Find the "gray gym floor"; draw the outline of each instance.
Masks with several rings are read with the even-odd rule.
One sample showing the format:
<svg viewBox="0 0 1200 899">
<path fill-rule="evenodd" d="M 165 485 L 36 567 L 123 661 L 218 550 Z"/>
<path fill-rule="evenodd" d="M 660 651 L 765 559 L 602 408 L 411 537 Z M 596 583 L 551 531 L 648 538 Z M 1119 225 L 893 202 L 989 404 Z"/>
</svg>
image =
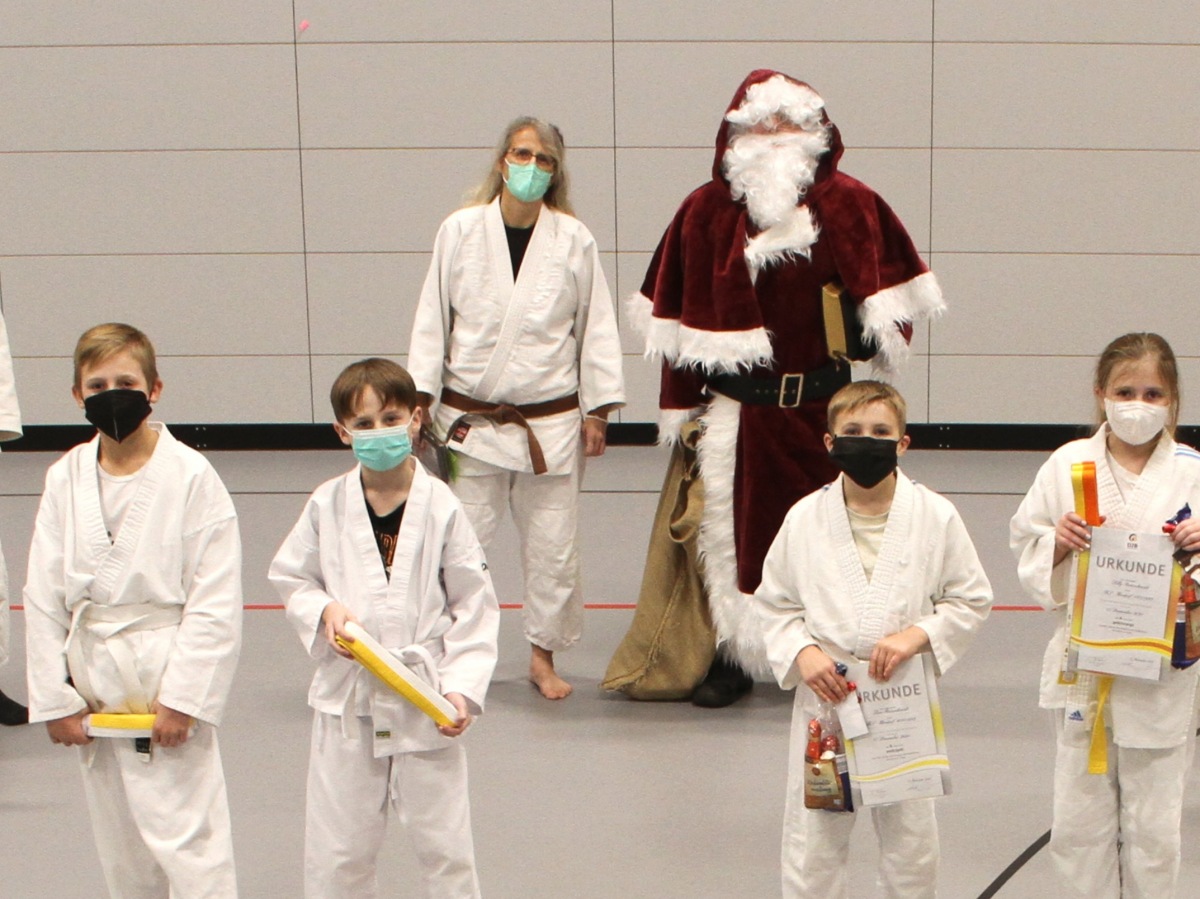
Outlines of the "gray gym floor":
<svg viewBox="0 0 1200 899">
<path fill-rule="evenodd" d="M 485 896 L 530 899 L 600 899 L 776 896 L 791 695 L 762 682 L 748 699 L 726 710 L 702 710 L 687 704 L 642 704 L 599 692 L 598 682 L 633 613 L 627 609 L 589 609 L 583 644 L 560 657 L 560 669 L 577 688 L 573 696 L 557 704 L 540 699 L 525 679 L 527 655 L 517 609 L 502 612 L 501 655 L 486 714 L 467 735 L 477 858 Z M 1044 612 L 996 610 L 969 653 L 942 681 L 954 793 L 938 802 L 942 850 L 941 897 L 976 898 L 1049 827 L 1052 756 L 1051 722 L 1036 707 L 1036 672 L 1053 621 Z M 245 613 L 245 649 L 221 740 L 233 816 L 243 897 L 300 897 L 304 783 L 310 719 L 304 700 L 311 666 L 280 610 L 258 609 Z M 53 746 L 38 727 L 0 729 L 0 896 L 94 899 L 104 894 L 73 751 Z M 583 519 L 588 602 L 626 604 L 636 599 L 646 534 L 664 461 L 656 450 L 617 450 L 589 471 Z M 997 591 L 998 604 L 1020 605 L 1005 545 L 1005 526 L 1019 495 L 1001 482 L 1028 485 L 1040 456 L 1000 461 L 916 453 L 905 467 L 950 495 L 963 511 Z M 347 462 L 338 454 L 322 454 L 288 473 L 287 490 L 264 475 L 266 462 L 228 454 L 215 460 L 242 511 L 248 603 L 273 603 L 260 574 L 303 501 L 303 492 Z M 10 488 L 2 507 L 23 520 L 0 523 L 15 587 L 24 579 L 19 531 L 30 524 L 37 491 L 20 489 L 48 460 L 6 457 Z M 396 827 L 379 861 L 384 895 L 414 896 L 413 863 L 403 835 Z M 1006 899 L 1042 899 L 1055 895 L 1045 851 L 1037 853 L 995 894 Z M 875 842 L 866 820 L 859 822 L 852 851 L 853 895 L 874 895 Z M 1185 808 L 1183 884 L 1200 879 L 1200 803 L 1193 782 Z M 22 698 L 24 615 L 14 612 L 12 659 L 0 673 L 0 688 Z M 520 601 L 509 533 L 492 553 L 501 602 Z"/>
</svg>

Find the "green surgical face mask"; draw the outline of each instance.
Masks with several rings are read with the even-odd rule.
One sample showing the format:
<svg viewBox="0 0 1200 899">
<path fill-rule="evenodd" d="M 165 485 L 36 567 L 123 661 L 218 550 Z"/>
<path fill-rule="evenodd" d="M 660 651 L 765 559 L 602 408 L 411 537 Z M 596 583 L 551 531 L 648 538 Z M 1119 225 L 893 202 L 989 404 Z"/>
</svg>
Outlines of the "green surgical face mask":
<svg viewBox="0 0 1200 899">
<path fill-rule="evenodd" d="M 388 471 L 405 462 L 411 454 L 412 447 L 408 424 L 390 428 L 350 431 L 353 452 L 363 466 L 375 471 Z"/>
<path fill-rule="evenodd" d="M 508 175 L 506 182 L 509 192 L 517 199 L 523 202 L 534 202 L 541 199 L 548 189 L 552 177 L 551 173 L 538 167 L 536 163 L 521 165 L 507 162 Z"/>
</svg>

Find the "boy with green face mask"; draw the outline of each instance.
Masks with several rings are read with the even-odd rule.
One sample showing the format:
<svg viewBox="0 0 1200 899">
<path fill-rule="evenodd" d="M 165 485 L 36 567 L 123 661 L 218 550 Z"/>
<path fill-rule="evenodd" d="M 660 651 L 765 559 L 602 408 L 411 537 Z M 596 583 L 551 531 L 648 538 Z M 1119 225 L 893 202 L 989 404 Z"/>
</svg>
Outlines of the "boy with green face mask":
<svg viewBox="0 0 1200 899">
<path fill-rule="evenodd" d="M 465 751 L 457 738 L 481 711 L 497 655 L 498 605 L 482 549 L 455 496 L 413 457 L 411 450 L 423 417 L 411 376 L 393 361 L 371 358 L 350 365 L 336 380 L 330 393 L 337 433 L 361 464 L 317 488 L 271 565 L 269 577 L 287 606 L 287 615 L 318 666 L 309 691 L 309 704 L 315 709 L 307 792 L 305 866 L 306 896 L 336 897 L 373 893 L 377 853 L 387 824 L 380 812 L 391 799 L 417 850 L 429 896 L 479 896 L 469 815 Z M 457 719 L 440 726 L 373 676 L 339 643 L 355 643 L 349 624 L 356 624 L 455 707 Z"/>
</svg>

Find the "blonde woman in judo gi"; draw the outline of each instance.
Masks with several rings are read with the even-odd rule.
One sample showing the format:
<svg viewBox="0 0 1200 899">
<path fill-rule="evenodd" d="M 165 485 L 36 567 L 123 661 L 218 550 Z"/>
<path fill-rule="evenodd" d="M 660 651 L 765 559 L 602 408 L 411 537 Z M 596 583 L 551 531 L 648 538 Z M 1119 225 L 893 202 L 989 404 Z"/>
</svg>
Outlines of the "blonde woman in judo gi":
<svg viewBox="0 0 1200 899">
<path fill-rule="evenodd" d="M 1175 356 L 1165 340 L 1154 333 L 1129 333 L 1111 342 L 1099 357 L 1093 387 L 1102 424 L 1092 437 L 1067 443 L 1045 462 L 1011 522 L 1011 546 L 1018 559 L 1018 576 L 1028 595 L 1046 609 L 1059 611 L 1059 622 L 1044 655 L 1039 705 L 1054 711 L 1057 742 L 1052 833 L 1049 849 L 1059 876 L 1056 896 L 1095 899 L 1126 897 L 1165 899 L 1175 895 L 1181 855 L 1180 832 L 1184 786 L 1193 753 L 1198 668 L 1170 668 L 1161 683 L 1115 677 L 1102 714 L 1108 762 L 1106 774 L 1088 774 L 1088 757 L 1098 700 L 1096 678 L 1084 674 L 1073 688 L 1059 682 L 1067 644 L 1070 598 L 1075 593 L 1076 553 L 1089 547 L 1090 530 L 1077 513 L 1071 471 L 1073 463 L 1094 462 L 1103 525 L 1136 532 L 1157 532 L 1187 504 L 1200 513 L 1200 453 L 1172 439 L 1179 414 L 1179 378 Z M 1171 536 L 1178 550 L 1200 551 L 1200 519 L 1193 517 L 1178 524 Z"/>
<path fill-rule="evenodd" d="M 218 475 L 200 454 L 176 441 L 162 424 L 145 420 L 162 393 L 152 345 L 143 333 L 125 324 L 103 324 L 86 331 L 76 346 L 73 396 L 99 431 L 95 439 L 75 447 L 49 469 L 34 528 L 25 593 L 30 720 L 45 722 L 53 743 L 77 746 L 98 852 L 111 896 L 123 899 L 164 899 L 171 897 L 226 899 L 237 895 L 229 811 L 215 728 L 220 722 L 237 662 L 242 632 L 241 549 L 235 508 Z M 89 712 L 156 713 L 149 741 L 122 738 L 91 739 L 82 723 Z"/>
<path fill-rule="evenodd" d="M 2 314 L 0 314 L 0 442 L 17 439 L 22 436 L 22 427 L 7 331 Z M 2 552 L 0 550 L 0 668 L 8 661 L 10 647 L 9 586 L 6 567 Z M 0 724 L 9 725 L 24 724 L 28 719 L 28 709 L 0 691 Z"/>
<path fill-rule="evenodd" d="M 621 353 L 613 308 L 593 236 L 571 211 L 562 137 L 557 128 L 530 117 L 511 122 L 497 146 L 491 171 L 470 205 L 452 214 L 440 227 L 414 321 L 407 363 L 425 403 L 437 401 L 436 424 L 458 456 L 457 477 L 451 482 L 486 549 L 507 506 L 520 534 L 524 584 L 525 634 L 531 645 L 530 679 L 547 699 L 562 699 L 572 687 L 556 673 L 553 655 L 580 640 L 583 610 L 577 535 L 577 501 L 585 457 L 604 454 L 608 413 L 624 405 Z"/>
<path fill-rule="evenodd" d="M 314 713 L 306 807 L 305 894 L 310 899 L 368 899 L 377 895 L 376 859 L 385 834 L 389 801 L 394 806 L 420 861 L 424 896 L 451 899 L 479 896 L 469 813 L 466 755 L 458 738 L 480 712 L 496 661 L 499 610 L 482 550 L 462 507 L 446 485 L 428 473 L 410 453 L 423 416 L 411 377 L 388 359 L 367 359 L 347 367 L 330 391 L 337 431 L 361 464 L 316 489 L 270 567 L 270 579 L 287 605 L 287 615 L 318 667 L 308 694 Z M 335 642 L 354 621 L 449 700 L 459 713 L 454 726 L 440 726 L 376 679 Z"/>
<path fill-rule="evenodd" d="M 902 396 L 887 384 L 864 380 L 842 388 L 830 399 L 825 444 L 842 476 L 793 505 L 767 554 L 762 581 L 754 596 L 764 623 L 768 659 L 782 688 L 797 688 L 792 721 L 782 852 L 783 894 L 790 899 L 844 899 L 848 893 L 847 866 L 852 828 L 858 814 L 804 808 L 804 760 L 808 722 L 817 712 L 818 699 L 836 703 L 848 695 L 847 683 L 836 663 L 869 659 L 871 677 L 886 682 L 897 666 L 919 652 L 931 652 L 938 673 L 945 673 L 963 654 L 989 613 L 993 593 L 961 518 L 950 502 L 895 469 L 910 441 L 905 432 L 906 407 Z M 935 896 L 939 846 L 933 799 L 914 799 L 870 809 L 880 848 L 879 878 L 883 896 L 910 899 Z"/>
</svg>

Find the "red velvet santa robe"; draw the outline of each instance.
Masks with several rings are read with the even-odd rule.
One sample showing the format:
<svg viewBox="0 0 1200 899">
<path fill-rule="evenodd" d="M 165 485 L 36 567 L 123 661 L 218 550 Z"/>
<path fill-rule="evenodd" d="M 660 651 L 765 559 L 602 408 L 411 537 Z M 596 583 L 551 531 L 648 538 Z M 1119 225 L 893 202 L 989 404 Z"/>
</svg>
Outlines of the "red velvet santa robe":
<svg viewBox="0 0 1200 899">
<path fill-rule="evenodd" d="M 822 100 L 808 85 L 780 76 L 794 93 L 784 113 L 799 124 L 828 127 L 828 143 L 799 207 L 800 226 L 759 233 L 742 202 L 735 202 L 721 166 L 733 128 L 724 118 L 718 132 L 712 180 L 685 198 L 654 254 L 641 291 L 626 304 L 634 325 L 646 335 L 647 354 L 663 357 L 660 403 L 660 439 L 673 440 L 682 421 L 700 414 L 706 430 L 699 451 L 707 501 L 700 541 L 706 585 L 719 638 L 750 671 L 765 672 L 760 628 L 747 598 L 759 585 L 763 559 L 788 509 L 800 498 L 833 479 L 837 472 L 823 446 L 828 399 L 802 402 L 798 408 L 743 404 L 705 389 L 710 376 L 735 372 L 765 379 L 812 371 L 829 363 L 822 307 L 822 286 L 836 279 L 855 300 L 866 337 L 878 347 L 873 363 L 878 371 L 891 371 L 905 358 L 913 321 L 942 311 L 941 291 L 896 215 L 868 186 L 836 170 L 843 148 L 838 130 L 826 117 Z M 747 76 L 728 107 L 729 112 L 762 100 L 755 89 L 780 73 L 760 69 Z M 756 277 L 746 255 L 756 258 Z"/>
</svg>

